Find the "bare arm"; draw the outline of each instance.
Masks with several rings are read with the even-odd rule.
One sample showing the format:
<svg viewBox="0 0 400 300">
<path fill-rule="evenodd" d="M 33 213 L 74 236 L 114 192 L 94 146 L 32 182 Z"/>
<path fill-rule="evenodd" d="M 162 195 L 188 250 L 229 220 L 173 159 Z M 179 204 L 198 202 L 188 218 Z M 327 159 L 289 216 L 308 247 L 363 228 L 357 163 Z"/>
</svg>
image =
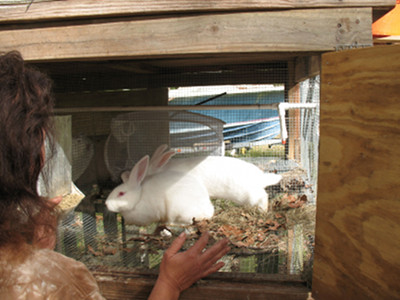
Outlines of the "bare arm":
<svg viewBox="0 0 400 300">
<path fill-rule="evenodd" d="M 183 233 L 177 238 L 176 238 L 170 247 L 165 253 L 160 268 L 160 273 L 155 285 L 148 300 L 156 300 L 160 299 L 167 300 L 174 300 L 178 299 L 181 292 L 189 287 L 198 280 L 208 275 L 217 271 L 224 266 L 224 262 L 216 262 L 230 250 L 227 244 L 227 240 L 221 240 L 207 250 L 203 251 L 207 244 L 209 239 L 208 233 L 203 234 L 201 238 L 191 248 L 184 252 L 179 252 L 187 236 Z"/>
</svg>

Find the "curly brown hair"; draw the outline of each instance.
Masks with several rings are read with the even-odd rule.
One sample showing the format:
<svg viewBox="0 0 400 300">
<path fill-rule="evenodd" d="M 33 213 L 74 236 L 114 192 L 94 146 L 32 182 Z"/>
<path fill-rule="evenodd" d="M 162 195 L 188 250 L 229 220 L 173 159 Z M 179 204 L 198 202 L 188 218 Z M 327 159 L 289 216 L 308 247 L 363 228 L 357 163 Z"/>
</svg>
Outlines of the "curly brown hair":
<svg viewBox="0 0 400 300">
<path fill-rule="evenodd" d="M 54 144 L 51 138 L 53 134 L 53 128 L 52 119 L 54 102 L 51 90 L 52 83 L 48 76 L 25 63 L 20 53 L 16 51 L 12 51 L 0 56 L 0 246 L 12 243 L 18 243 L 22 242 L 33 243 L 35 236 L 35 228 L 40 225 L 45 227 L 49 233 L 54 233 L 55 229 L 53 209 L 47 205 L 47 200 L 39 196 L 37 189 L 37 182 L 44 164 L 44 149 L 45 139 L 49 143 L 50 149 L 54 149 Z M 50 153 L 46 153 L 46 157 L 49 158 Z"/>
</svg>

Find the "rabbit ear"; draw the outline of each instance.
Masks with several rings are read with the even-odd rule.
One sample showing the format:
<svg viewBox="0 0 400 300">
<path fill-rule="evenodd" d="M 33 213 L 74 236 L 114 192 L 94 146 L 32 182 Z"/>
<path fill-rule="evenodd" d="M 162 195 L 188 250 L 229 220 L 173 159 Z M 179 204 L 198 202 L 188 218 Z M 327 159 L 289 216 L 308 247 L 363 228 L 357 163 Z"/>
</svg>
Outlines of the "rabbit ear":
<svg viewBox="0 0 400 300">
<path fill-rule="evenodd" d="M 126 183 L 128 181 L 130 173 L 129 171 L 124 171 L 126 172 L 121 173 L 121 178 L 123 183 Z"/>
<path fill-rule="evenodd" d="M 151 166 L 155 169 L 153 170 L 157 170 L 163 167 L 164 165 L 168 163 L 168 161 L 177 153 L 173 150 L 169 150 L 168 152 L 164 153 L 156 163 L 153 167 L 153 165 Z"/>
<path fill-rule="evenodd" d="M 154 152 L 151 158 L 150 159 L 150 165 L 152 165 L 154 161 L 158 159 L 168 147 L 168 145 L 166 144 L 161 144 Z"/>
<path fill-rule="evenodd" d="M 150 156 L 146 155 L 135 165 L 130 173 L 129 177 L 127 182 L 126 182 L 129 187 L 138 187 L 146 176 L 149 164 L 149 157 Z"/>
<path fill-rule="evenodd" d="M 170 159 L 170 158 L 176 154 L 174 150 L 170 150 L 164 153 L 163 152 L 167 149 L 167 145 L 163 144 L 158 147 L 154 153 L 150 161 L 149 171 L 148 174 L 151 175 L 155 173 L 161 169 Z"/>
</svg>

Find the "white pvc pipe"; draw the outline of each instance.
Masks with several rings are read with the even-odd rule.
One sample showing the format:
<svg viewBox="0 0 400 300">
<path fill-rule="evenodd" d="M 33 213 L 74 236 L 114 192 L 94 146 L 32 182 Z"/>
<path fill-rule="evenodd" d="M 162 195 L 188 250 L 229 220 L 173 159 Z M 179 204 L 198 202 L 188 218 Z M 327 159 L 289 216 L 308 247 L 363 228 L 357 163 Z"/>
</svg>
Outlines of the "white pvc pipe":
<svg viewBox="0 0 400 300">
<path fill-rule="evenodd" d="M 278 110 L 280 121 L 281 136 L 282 144 L 286 144 L 286 141 L 288 137 L 288 135 L 286 127 L 285 114 L 286 110 L 293 109 L 313 109 L 317 107 L 317 103 L 293 103 L 283 102 L 278 104 Z"/>
</svg>

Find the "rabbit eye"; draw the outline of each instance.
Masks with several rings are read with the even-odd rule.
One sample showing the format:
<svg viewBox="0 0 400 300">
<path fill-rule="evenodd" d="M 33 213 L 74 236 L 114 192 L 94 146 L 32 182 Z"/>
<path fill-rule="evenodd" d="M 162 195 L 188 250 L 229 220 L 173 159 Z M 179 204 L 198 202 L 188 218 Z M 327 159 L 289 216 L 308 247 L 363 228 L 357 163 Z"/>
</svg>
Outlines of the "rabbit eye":
<svg viewBox="0 0 400 300">
<path fill-rule="evenodd" d="M 126 194 L 124 193 L 126 192 L 119 192 L 118 197 L 120 197 Z"/>
</svg>

